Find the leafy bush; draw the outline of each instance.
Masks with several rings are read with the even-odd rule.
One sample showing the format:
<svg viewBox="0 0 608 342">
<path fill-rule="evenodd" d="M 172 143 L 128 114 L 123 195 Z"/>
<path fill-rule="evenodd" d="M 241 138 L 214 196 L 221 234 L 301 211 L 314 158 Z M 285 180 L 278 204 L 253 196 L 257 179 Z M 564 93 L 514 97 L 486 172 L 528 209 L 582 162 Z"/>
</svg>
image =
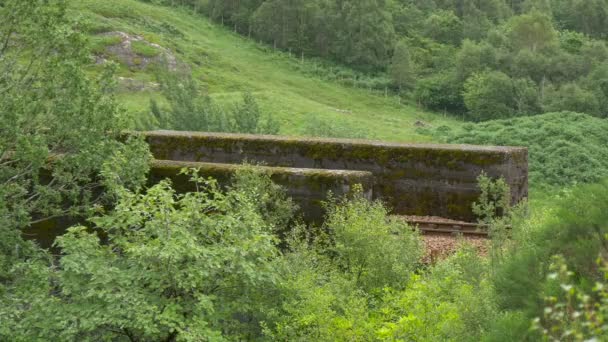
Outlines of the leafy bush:
<svg viewBox="0 0 608 342">
<path fill-rule="evenodd" d="M 475 121 L 483 121 L 495 119 L 509 118 L 513 116 L 535 114 L 541 110 L 538 101 L 538 90 L 534 82 L 528 79 L 513 79 L 500 71 L 485 72 L 475 73 L 466 80 L 463 93 L 464 101 L 469 112 L 469 117 Z"/>
<path fill-rule="evenodd" d="M 232 132 L 258 134 L 278 134 L 279 130 L 279 126 L 278 122 L 273 120 L 272 116 L 268 115 L 266 121 L 262 121 L 262 117 L 261 111 L 254 97 L 251 93 L 244 93 L 242 102 L 235 104 L 230 117 L 230 126 L 229 130 Z"/>
<path fill-rule="evenodd" d="M 361 193 L 357 191 L 352 199 L 335 202 L 328 205 L 328 214 L 324 225 L 334 243 L 329 248 L 331 254 L 335 256 L 334 261 L 339 267 L 354 278 L 357 284 L 368 291 L 386 286 L 398 288 L 406 283 L 409 276 L 417 267 L 423 252 L 421 241 L 417 233 L 403 221 L 398 219 L 389 217 L 387 209 L 380 202 L 372 202 L 362 197 Z"/>
<path fill-rule="evenodd" d="M 242 103 L 235 104 L 231 110 L 227 110 L 215 104 L 213 100 L 206 94 L 202 94 L 198 84 L 191 74 L 183 70 L 176 72 L 161 70 L 156 74 L 163 94 L 169 103 L 169 108 L 162 108 L 155 100 L 151 100 L 150 111 L 158 124 L 143 125 L 184 131 L 223 132 L 265 134 L 278 134 L 280 126 L 269 114 L 264 121 L 258 105 L 252 94 L 244 93 Z"/>
<path fill-rule="evenodd" d="M 154 100 L 151 101 L 150 110 L 157 123 L 150 125 L 166 129 L 170 129 L 186 131 L 211 131 L 222 132 L 228 130 L 229 123 L 225 113 L 218 107 L 213 102 L 209 96 L 205 94 L 201 94 L 198 83 L 192 78 L 191 74 L 183 70 L 176 72 L 171 72 L 167 70 L 160 70 L 157 74 L 158 81 L 161 86 L 161 90 L 169 105 L 169 108 L 163 108 Z"/>
<path fill-rule="evenodd" d="M 86 68 L 90 63 L 90 48 L 84 35 L 79 32 L 80 23 L 75 20 L 67 1 L 30 1 L 8 0 L 0 3 L 0 122 L 0 226 L 21 229 L 50 218 L 70 216 L 79 217 L 88 215 L 92 207 L 107 205 L 100 173 L 117 151 L 126 152 L 129 148 L 120 139 L 121 131 L 126 128 L 127 117 L 117 104 L 113 95 L 114 64 L 109 63 L 95 76 L 87 72 Z M 140 148 L 141 156 L 129 167 L 134 181 L 146 172 L 147 164 L 138 162 L 147 156 Z"/>
<path fill-rule="evenodd" d="M 254 199 L 257 207 L 257 211 L 267 223 L 276 231 L 288 229 L 298 208 L 291 198 L 287 196 L 286 190 L 272 181 L 269 174 L 261 171 L 254 166 L 248 166 L 237 171 L 233 177 L 230 189 L 246 195 L 249 199 Z"/>
<path fill-rule="evenodd" d="M 503 177 L 496 180 L 489 178 L 483 171 L 477 179 L 481 194 L 478 200 L 473 205 L 473 212 L 478 218 L 480 222 L 488 224 L 492 222 L 496 218 L 506 214 L 510 208 L 511 200 L 510 190 Z"/>
<path fill-rule="evenodd" d="M 438 74 L 417 80 L 414 92 L 414 97 L 418 103 L 431 110 L 448 111 L 458 113 L 465 111 L 464 101 L 462 95 L 463 90 L 462 85 L 455 73 L 449 74 Z"/>
<path fill-rule="evenodd" d="M 531 221 L 513 223 L 513 231 L 516 240 L 509 244 L 502 262 L 496 265 L 491 278 L 497 293 L 497 301 L 502 309 L 521 312 L 531 321 L 535 317 L 542 315 L 544 306 L 543 298 L 547 296 L 556 296 L 560 294 L 560 287 L 545 279 L 551 272 L 549 260 L 555 255 L 563 255 L 568 268 L 576 276 L 571 280 L 584 291 L 590 291 L 592 284 L 601 279 L 602 275 L 596 264 L 597 257 L 606 252 L 608 228 L 608 212 L 606 208 L 608 201 L 608 181 L 597 184 L 582 186 L 567 194 L 546 216 L 543 222 L 536 223 L 534 229 L 525 228 Z M 526 335 L 527 331 L 521 331 L 519 340 Z M 527 230 L 526 234 L 521 234 L 521 230 Z M 499 330 L 504 327 L 495 326 Z"/>
<path fill-rule="evenodd" d="M 370 335 L 368 319 L 370 311 L 367 294 L 358 288 L 353 280 L 336 268 L 329 256 L 322 254 L 323 250 L 316 243 L 310 244 L 310 239 L 316 239 L 307 234 L 299 234 L 297 229 L 289 244 L 289 250 L 282 259 L 278 260 L 276 268 L 282 276 L 278 292 L 275 296 L 276 300 L 270 319 L 266 323 L 265 335 L 272 340 L 297 341 L 342 341 L 363 340 Z"/>
<path fill-rule="evenodd" d="M 401 340 L 428 341 L 477 341 L 490 326 L 497 313 L 492 286 L 485 278 L 488 265 L 479 257 L 474 249 L 465 247 L 448 259 L 441 262 L 428 273 L 414 276 L 403 291 L 388 291 L 383 299 L 380 307 L 377 311 L 377 337 L 382 340 L 390 341 Z"/>
<path fill-rule="evenodd" d="M 247 339 L 248 334 L 260 335 L 258 320 L 261 315 L 256 309 L 265 290 L 273 288 L 278 276 L 272 264 L 279 254 L 271 220 L 264 219 L 270 212 L 261 213 L 260 205 L 271 201 L 266 197 L 260 197 L 241 187 L 248 183 L 260 191 L 266 186 L 263 179 L 257 183 L 253 175 L 241 175 L 230 191 L 222 192 L 214 180 L 204 180 L 194 174 L 193 178 L 202 191 L 177 196 L 166 180 L 151 188 L 144 194 L 122 191 L 114 211 L 104 216 L 92 219 L 93 227 L 74 227 L 56 241 L 64 254 L 56 266 L 34 259 L 13 265 L 11 272 L 15 281 L 11 283 L 4 282 L 0 290 L 0 312 L 5 318 L 0 326 L 0 335 L 5 339 L 23 341 L 47 339 L 60 340 L 115 340 L 119 339 L 154 340 L 185 340 L 198 341 L 232 336 L 236 339 Z"/>
<path fill-rule="evenodd" d="M 596 182 L 608 175 L 608 121 L 592 117 L 588 115 L 569 112 L 545 114 L 533 117 L 525 117 L 508 120 L 499 120 L 476 124 L 466 124 L 459 128 L 439 127 L 432 132 L 438 139 L 451 143 L 516 146 L 523 146 L 529 149 L 530 180 L 532 184 L 537 185 L 547 184 L 552 185 L 564 185 Z"/>
<path fill-rule="evenodd" d="M 596 116 L 601 116 L 601 111 L 600 104 L 598 99 L 593 92 L 583 89 L 576 84 L 571 83 L 564 85 L 558 89 L 552 87 L 547 89 L 546 99 L 544 106 L 547 112 L 558 110 L 575 111 Z"/>
<path fill-rule="evenodd" d="M 421 242 L 416 232 L 402 222 L 390 219 L 385 208 L 379 202 L 369 202 L 358 191 L 352 197 L 329 202 L 326 224 L 322 228 L 312 231 L 304 227 L 297 228 L 289 235 L 288 244 L 289 250 L 277 264 L 277 268 L 282 275 L 281 289 L 277 296 L 281 298 L 277 305 L 280 309 L 274 313 L 274 317 L 267 322 L 266 334 L 274 340 L 325 340 L 346 341 L 375 339 L 378 327 L 373 319 L 384 288 L 404 289 L 422 256 Z"/>
<path fill-rule="evenodd" d="M 551 266 L 551 272 L 546 279 L 560 289 L 560 294 L 546 298 L 546 305 L 542 317 L 536 318 L 534 322 L 534 328 L 542 333 L 544 341 L 561 341 L 565 340 L 580 341 L 602 341 L 608 339 L 608 326 L 605 321 L 608 317 L 608 271 L 604 270 L 604 278 L 596 283 L 591 294 L 577 286 L 573 282 L 573 273 L 569 271 L 566 263 L 562 257 L 555 257 Z"/>
</svg>

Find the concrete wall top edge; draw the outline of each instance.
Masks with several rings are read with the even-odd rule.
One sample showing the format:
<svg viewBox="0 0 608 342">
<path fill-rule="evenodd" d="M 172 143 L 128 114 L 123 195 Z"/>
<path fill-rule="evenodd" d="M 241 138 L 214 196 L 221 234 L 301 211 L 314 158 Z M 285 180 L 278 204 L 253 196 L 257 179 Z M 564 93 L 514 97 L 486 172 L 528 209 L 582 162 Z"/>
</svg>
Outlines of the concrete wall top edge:
<svg viewBox="0 0 608 342">
<path fill-rule="evenodd" d="M 275 167 L 259 165 L 251 165 L 251 166 L 270 173 L 285 173 L 331 177 L 345 177 L 370 178 L 374 175 L 370 171 L 348 170 L 316 169 L 304 168 Z M 155 169 L 161 169 L 165 168 L 170 169 L 181 169 L 185 168 L 204 169 L 220 169 L 232 172 L 245 167 L 247 165 L 239 164 L 228 164 L 220 163 L 198 162 L 165 160 L 158 160 L 156 159 L 151 162 L 151 167 Z"/>
<path fill-rule="evenodd" d="M 404 148 L 415 149 L 438 150 L 447 150 L 477 152 L 512 153 L 527 153 L 527 147 L 507 146 L 491 146 L 456 144 L 441 144 L 419 143 L 399 143 L 374 140 L 350 139 L 316 138 L 284 136 L 261 135 L 245 134 L 221 133 L 195 132 L 178 131 L 159 130 L 157 131 L 135 132 L 130 134 L 141 134 L 147 137 L 156 138 L 174 138 L 203 139 L 214 138 L 237 141 L 240 140 L 249 140 L 275 142 L 292 142 L 296 141 L 301 144 L 312 143 L 316 144 L 321 143 L 338 144 L 358 146 L 373 146 L 389 148 Z"/>
</svg>

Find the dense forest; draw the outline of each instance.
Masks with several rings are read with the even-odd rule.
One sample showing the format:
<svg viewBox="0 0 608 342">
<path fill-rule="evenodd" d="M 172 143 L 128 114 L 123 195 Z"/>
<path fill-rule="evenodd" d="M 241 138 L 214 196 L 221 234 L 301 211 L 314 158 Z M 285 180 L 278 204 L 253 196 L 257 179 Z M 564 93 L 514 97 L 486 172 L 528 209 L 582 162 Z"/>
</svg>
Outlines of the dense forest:
<svg viewBox="0 0 608 342">
<path fill-rule="evenodd" d="M 370 86 L 381 88 L 388 87 L 407 95 L 428 109 L 463 114 L 473 120 L 485 120 L 566 110 L 583 112 L 600 117 L 606 116 L 608 103 L 607 67 L 608 51 L 605 40 L 608 35 L 608 2 L 601 0 L 578 1 L 572 0 L 527 0 L 523 1 L 497 0 L 478 1 L 472 0 L 371 0 L 359 1 L 337 0 L 286 1 L 280 0 L 183 0 L 157 1 L 174 5 L 187 5 L 236 31 L 301 56 L 318 56 L 378 75 L 385 73 L 388 77 L 372 77 Z"/>
<path fill-rule="evenodd" d="M 0 0 L 0 341 L 602 341 L 608 339 L 608 121 L 607 0 L 446 1 L 364 0 L 256 1 L 172 0 Z M 443 258 L 428 260 L 422 233 L 391 214 L 384 202 L 367 200 L 359 187 L 343 198 L 327 197 L 324 223 L 304 223 L 293 200 L 260 169 L 248 164 L 225 186 L 195 170 L 183 170 L 198 191 L 179 194 L 168 179 L 152 185 L 146 181 L 152 156 L 146 143 L 135 136 L 125 137 L 124 130 L 159 128 L 186 130 L 279 134 L 290 128 L 271 114 L 285 111 L 288 118 L 294 103 L 304 106 L 332 94 L 323 106 L 338 114 L 313 113 L 296 122 L 306 134 L 367 138 L 404 125 L 400 141 L 420 139 L 441 143 L 524 146 L 530 148 L 530 201 L 511 207 L 508 187 L 502 179 L 478 178 L 481 194 L 473 209 L 488 236 L 484 254 L 458 237 L 459 249 Z M 111 58 L 106 48 L 121 42 L 105 34 L 118 31 L 164 44 L 185 66 L 172 70 L 165 65 L 145 71 Z M 370 87 L 344 87 L 311 72 L 302 60 L 310 59 L 334 69 Z M 146 93 L 122 90 L 118 75 L 153 77 L 157 88 Z M 48 247 L 31 238 L 32 228 L 49 229 L 58 222 L 66 227 Z M 159 53 L 142 38 L 136 48 L 138 58 Z M 277 88 L 291 87 L 305 94 L 285 102 Z M 436 111 L 411 115 L 409 102 Z M 244 50 L 240 64 L 220 56 Z M 340 96 L 357 106 L 336 108 Z M 367 105 L 387 115 L 364 112 Z M 214 97 L 213 88 L 228 91 Z"/>
</svg>

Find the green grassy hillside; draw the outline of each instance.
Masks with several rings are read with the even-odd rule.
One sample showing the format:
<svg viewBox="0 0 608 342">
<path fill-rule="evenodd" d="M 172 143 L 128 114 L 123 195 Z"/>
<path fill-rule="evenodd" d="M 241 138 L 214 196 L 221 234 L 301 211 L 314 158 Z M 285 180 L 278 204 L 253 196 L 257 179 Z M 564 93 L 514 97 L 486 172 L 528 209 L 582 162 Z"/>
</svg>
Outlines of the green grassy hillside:
<svg viewBox="0 0 608 342">
<path fill-rule="evenodd" d="M 102 36 L 106 32 L 118 31 L 143 37 L 147 41 L 170 50 L 180 62 L 189 66 L 196 78 L 204 84 L 213 98 L 221 102 L 231 102 L 240 99 L 242 91 L 250 91 L 255 95 L 264 111 L 273 114 L 281 124 L 281 134 L 292 135 L 302 135 L 306 133 L 306 126 L 312 117 L 335 126 L 346 126 L 350 129 L 363 132 L 367 137 L 396 141 L 428 141 L 433 138 L 416 132 L 416 122 L 420 121 L 425 125 L 433 126 L 458 124 L 457 120 L 426 112 L 412 106 L 400 104 L 396 97 L 342 85 L 314 76 L 300 70 L 315 67 L 314 62 L 299 59 L 244 38 L 187 11 L 142 3 L 134 0 L 74 0 L 73 10 L 90 22 L 90 30 L 95 49 L 102 51 L 107 47 L 117 43 L 115 39 Z M 146 115 L 150 97 L 161 97 L 153 88 L 135 91 L 122 88 L 118 97 L 128 110 Z M 151 69 L 120 65 L 118 76 L 142 83 L 154 82 L 154 75 Z M 154 56 L 154 50 L 142 49 L 141 56 Z"/>
</svg>

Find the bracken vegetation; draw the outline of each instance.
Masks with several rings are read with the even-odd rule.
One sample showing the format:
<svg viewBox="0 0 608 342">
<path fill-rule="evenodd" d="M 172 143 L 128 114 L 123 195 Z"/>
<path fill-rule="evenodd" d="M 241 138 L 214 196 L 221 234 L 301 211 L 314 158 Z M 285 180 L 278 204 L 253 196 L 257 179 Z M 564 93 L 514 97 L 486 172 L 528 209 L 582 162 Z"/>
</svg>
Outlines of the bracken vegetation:
<svg viewBox="0 0 608 342">
<path fill-rule="evenodd" d="M 608 176 L 608 120 L 595 118 L 588 115 L 569 112 L 550 113 L 532 117 L 525 117 L 507 120 L 498 120 L 475 124 L 466 124 L 453 129 L 446 126 L 439 127 L 430 132 L 440 140 L 451 143 L 457 143 L 487 145 L 524 146 L 529 147 L 530 161 L 530 176 L 532 184 L 569 185 L 579 183 L 594 183 Z"/>
</svg>

